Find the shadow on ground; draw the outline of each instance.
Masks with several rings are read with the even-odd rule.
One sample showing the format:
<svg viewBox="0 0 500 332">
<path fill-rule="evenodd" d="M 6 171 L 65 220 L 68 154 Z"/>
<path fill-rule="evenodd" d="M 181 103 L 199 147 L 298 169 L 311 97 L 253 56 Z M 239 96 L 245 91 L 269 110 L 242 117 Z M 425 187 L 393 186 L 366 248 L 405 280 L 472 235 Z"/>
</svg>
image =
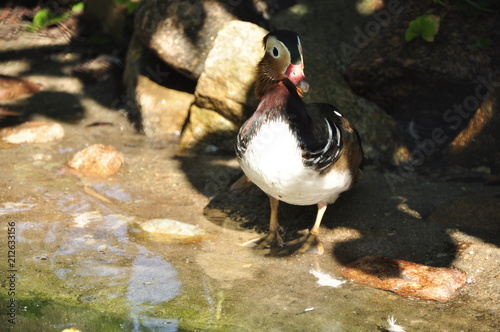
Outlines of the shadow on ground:
<svg viewBox="0 0 500 332">
<path fill-rule="evenodd" d="M 367 166 L 357 186 L 342 195 L 334 204 L 330 205 L 324 217 L 321 238 L 335 260 L 344 265 L 364 256 L 381 255 L 438 267 L 451 267 L 459 251 L 450 234 L 459 230 L 494 245 L 500 245 L 500 200 L 496 186 L 486 186 L 484 176 L 458 175 L 454 178 L 443 175 L 425 176 L 416 172 L 394 187 L 389 182 L 389 171 L 383 171 L 374 166 Z M 230 191 L 230 186 L 243 175 L 231 153 L 222 155 L 208 154 L 189 157 L 179 157 L 182 169 L 196 189 L 211 199 L 204 211 L 205 217 L 212 222 L 227 229 L 246 230 L 252 229 L 260 233 L 267 232 L 270 209 L 267 196 L 254 186 L 243 192 Z M 316 206 L 297 206 L 281 203 L 279 213 L 280 224 L 285 228 L 284 240 L 290 240 L 298 237 L 297 231 L 312 227 L 316 212 Z M 469 199 L 481 195 L 480 199 Z"/>
</svg>

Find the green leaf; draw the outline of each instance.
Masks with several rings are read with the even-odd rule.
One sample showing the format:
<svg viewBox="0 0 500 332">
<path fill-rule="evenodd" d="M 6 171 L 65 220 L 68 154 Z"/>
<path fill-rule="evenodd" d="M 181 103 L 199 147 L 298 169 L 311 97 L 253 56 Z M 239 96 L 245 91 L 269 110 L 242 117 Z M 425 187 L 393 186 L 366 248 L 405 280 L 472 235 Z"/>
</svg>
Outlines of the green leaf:
<svg viewBox="0 0 500 332">
<path fill-rule="evenodd" d="M 69 17 L 69 13 L 55 14 L 52 13 L 52 15 L 46 25 L 46 26 L 55 25 L 60 23 L 65 20 Z"/>
<path fill-rule="evenodd" d="M 44 28 L 48 23 L 50 19 L 51 15 L 51 13 L 49 9 L 40 9 L 42 10 L 38 11 L 36 15 L 35 15 L 31 24 L 28 28 L 29 31 L 38 31 Z"/>
<path fill-rule="evenodd" d="M 84 4 L 83 2 L 79 2 L 72 6 L 71 11 L 71 12 L 76 13 L 82 12 L 84 9 Z"/>
<path fill-rule="evenodd" d="M 439 29 L 440 17 L 435 15 L 423 15 L 411 21 L 405 33 L 405 40 L 410 41 L 417 37 L 421 37 L 425 40 L 430 42 L 434 41 L 435 36 Z"/>
</svg>

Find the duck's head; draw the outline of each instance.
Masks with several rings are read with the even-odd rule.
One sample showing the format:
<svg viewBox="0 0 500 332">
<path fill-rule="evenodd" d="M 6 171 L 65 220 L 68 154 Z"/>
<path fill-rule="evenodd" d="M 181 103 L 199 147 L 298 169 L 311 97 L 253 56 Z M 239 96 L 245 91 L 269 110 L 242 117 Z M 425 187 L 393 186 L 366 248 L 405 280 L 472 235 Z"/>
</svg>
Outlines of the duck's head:
<svg viewBox="0 0 500 332">
<path fill-rule="evenodd" d="M 294 32 L 286 30 L 278 30 L 269 33 L 264 37 L 263 42 L 265 50 L 265 54 L 258 66 L 257 80 L 255 90 L 257 97 L 261 97 L 272 85 L 289 80 L 297 88 L 297 92 L 301 95 L 309 90 L 309 85 L 305 78 L 304 71 L 302 48 L 299 36 Z"/>
</svg>

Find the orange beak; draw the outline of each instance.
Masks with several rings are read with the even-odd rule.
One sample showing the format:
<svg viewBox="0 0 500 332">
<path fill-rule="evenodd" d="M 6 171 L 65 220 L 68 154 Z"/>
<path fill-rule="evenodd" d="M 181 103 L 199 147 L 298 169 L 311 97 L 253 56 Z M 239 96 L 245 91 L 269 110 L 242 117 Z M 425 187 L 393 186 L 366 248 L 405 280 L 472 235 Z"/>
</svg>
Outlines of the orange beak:
<svg viewBox="0 0 500 332">
<path fill-rule="evenodd" d="M 292 64 L 290 64 L 287 69 L 285 73 L 287 77 L 295 86 L 299 88 L 305 93 L 309 90 L 309 84 L 307 81 L 303 70 L 304 68 L 303 64 L 296 65 Z"/>
</svg>

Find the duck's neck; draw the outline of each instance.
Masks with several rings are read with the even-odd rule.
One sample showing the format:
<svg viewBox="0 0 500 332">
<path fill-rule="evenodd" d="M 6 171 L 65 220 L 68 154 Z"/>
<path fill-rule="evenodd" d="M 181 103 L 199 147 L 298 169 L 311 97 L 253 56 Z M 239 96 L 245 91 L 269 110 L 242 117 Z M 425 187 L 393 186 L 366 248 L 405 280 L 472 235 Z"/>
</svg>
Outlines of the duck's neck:
<svg viewBox="0 0 500 332">
<path fill-rule="evenodd" d="M 294 119 L 301 115 L 305 115 L 305 105 L 301 98 L 297 93 L 292 83 L 288 82 L 293 86 L 291 87 L 284 82 L 279 82 L 267 88 L 266 93 L 263 95 L 255 113 L 259 115 L 265 115 L 268 117 L 286 117 L 292 119 Z"/>
</svg>

